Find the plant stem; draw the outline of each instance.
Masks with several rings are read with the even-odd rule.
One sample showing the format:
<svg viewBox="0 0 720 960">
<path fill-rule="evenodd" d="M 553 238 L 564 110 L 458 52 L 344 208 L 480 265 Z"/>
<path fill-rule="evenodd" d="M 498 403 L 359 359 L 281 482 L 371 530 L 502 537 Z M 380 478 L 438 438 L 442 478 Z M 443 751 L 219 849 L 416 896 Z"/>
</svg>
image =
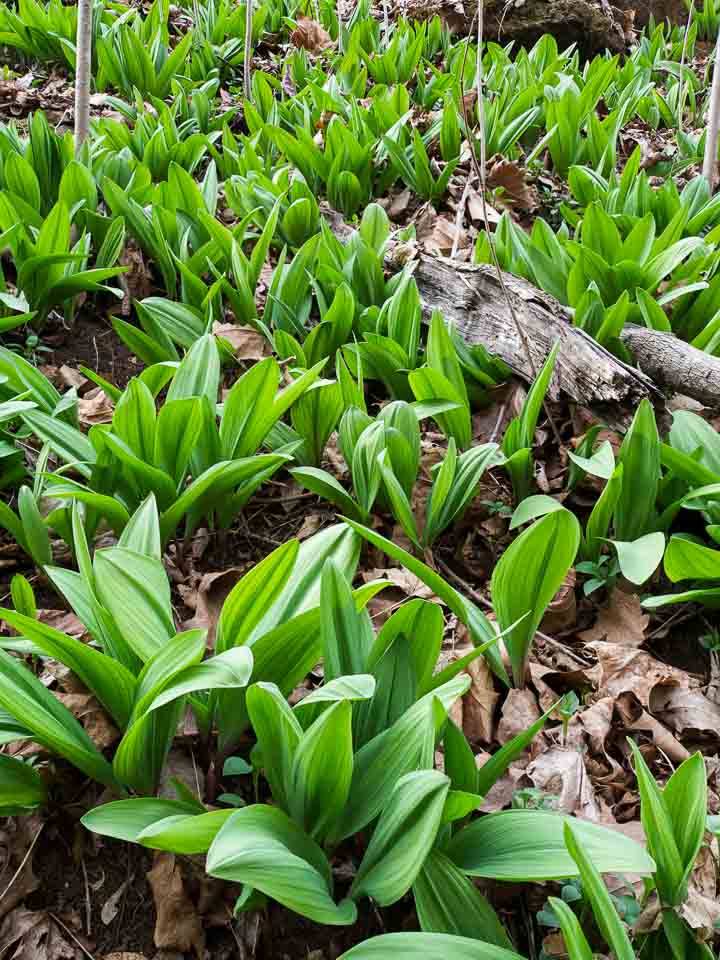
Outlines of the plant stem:
<svg viewBox="0 0 720 960">
<path fill-rule="evenodd" d="M 74 115 L 75 137 L 75 157 L 79 156 L 82 147 L 88 136 L 89 130 L 89 119 L 92 46 L 92 0 L 78 0 L 76 47 L 75 108 Z"/>
</svg>

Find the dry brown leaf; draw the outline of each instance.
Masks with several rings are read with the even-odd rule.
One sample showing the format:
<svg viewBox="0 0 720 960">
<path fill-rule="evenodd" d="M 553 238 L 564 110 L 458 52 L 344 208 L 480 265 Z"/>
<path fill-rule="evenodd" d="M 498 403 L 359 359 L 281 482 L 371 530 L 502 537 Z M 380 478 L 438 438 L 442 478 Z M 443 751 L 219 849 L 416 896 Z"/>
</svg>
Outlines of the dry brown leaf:
<svg viewBox="0 0 720 960">
<path fill-rule="evenodd" d="M 6 879 L 4 887 L 11 877 L 15 878 L 12 885 L 6 891 L 0 903 L 0 918 L 4 917 L 41 885 L 33 869 L 33 855 L 28 856 L 28 852 L 38 832 L 42 827 L 42 821 L 37 815 L 25 817 L 9 818 L 4 821 L 4 827 L 0 832 L 0 853 L 1 875 Z"/>
<path fill-rule="evenodd" d="M 86 378 L 76 369 L 65 364 L 59 367 L 58 374 L 63 383 L 68 387 L 77 389 L 78 390 L 88 382 Z"/>
<path fill-rule="evenodd" d="M 500 743 L 504 744 L 531 726 L 541 715 L 536 696 L 532 690 L 525 688 L 509 690 L 501 711 L 501 717 L 497 731 L 497 738 Z"/>
<path fill-rule="evenodd" d="M 487 178 L 487 185 L 494 190 L 501 189 L 502 193 L 497 197 L 497 202 L 504 206 L 515 207 L 527 211 L 533 211 L 537 206 L 537 196 L 535 191 L 527 182 L 526 177 L 527 171 L 514 161 L 499 160 L 493 164 Z"/>
<path fill-rule="evenodd" d="M 428 208 L 418 221 L 416 227 L 417 242 L 422 243 L 427 253 L 443 256 L 449 254 L 452 250 L 457 236 L 457 247 L 459 251 L 470 249 L 470 238 L 462 228 L 458 231 L 454 222 L 442 216 L 438 216 L 432 208 Z"/>
<path fill-rule="evenodd" d="M 80 423 L 90 426 L 112 422 L 114 410 L 113 403 L 107 395 L 100 387 L 96 387 L 78 400 L 78 416 Z"/>
<path fill-rule="evenodd" d="M 407 597 L 419 597 L 425 599 L 432 599 L 434 595 L 432 590 L 422 581 L 404 568 L 375 568 L 370 570 L 363 571 L 362 576 L 364 581 L 368 582 L 378 579 L 384 579 L 401 589 Z"/>
<path fill-rule="evenodd" d="M 0 956 L 5 956 L 10 947 L 13 947 L 12 960 L 86 960 L 82 950 L 45 911 L 32 911 L 19 907 L 6 916 L 0 929 Z"/>
<path fill-rule="evenodd" d="M 462 729 L 468 739 L 472 742 L 480 741 L 484 743 L 492 743 L 495 723 L 494 717 L 499 695 L 495 689 L 493 676 L 484 658 L 478 657 L 467 666 L 466 671 L 471 678 L 471 686 L 462 699 L 463 706 L 462 717 Z M 469 648 L 463 651 L 457 651 L 458 655 L 469 652 Z"/>
<path fill-rule="evenodd" d="M 110 953 L 104 956 L 103 960 L 147 960 L 144 954 L 122 951 Z"/>
<path fill-rule="evenodd" d="M 392 220 L 397 220 L 405 214 L 412 198 L 412 194 L 409 189 L 405 189 L 391 197 L 390 203 L 387 208 L 388 217 Z"/>
<path fill-rule="evenodd" d="M 644 707 L 648 708 L 651 693 L 659 684 L 686 688 L 688 684 L 688 677 L 686 673 L 656 660 L 645 652 L 621 644 L 598 642 L 587 644 L 596 653 L 601 671 L 599 683 L 599 696 L 617 697 L 626 692 L 634 693 Z"/>
<path fill-rule="evenodd" d="M 66 611 L 49 609 L 41 609 L 37 611 L 37 619 L 44 624 L 69 635 L 76 639 L 80 639 L 87 635 L 87 631 L 85 627 L 75 615 Z"/>
<path fill-rule="evenodd" d="M 687 898 L 679 909 L 680 915 L 703 940 L 708 940 L 716 933 L 720 922 L 720 902 L 718 898 L 716 862 L 710 847 L 702 847 L 699 853 L 689 880 Z"/>
<path fill-rule="evenodd" d="M 647 735 L 654 743 L 656 747 L 674 763 L 678 765 L 690 756 L 689 752 L 658 719 L 642 707 L 633 693 L 626 693 L 617 698 L 616 709 L 626 731 L 641 732 Z"/>
<path fill-rule="evenodd" d="M 312 53 L 316 54 L 333 45 L 333 40 L 321 24 L 307 17 L 300 16 L 297 21 L 297 26 L 291 35 L 291 41 L 295 47 L 302 48 Z"/>
<path fill-rule="evenodd" d="M 534 787 L 557 798 L 557 810 L 567 814 L 576 814 L 586 819 L 597 821 L 601 820 L 601 811 L 596 798 L 594 789 L 587 772 L 582 754 L 577 749 L 559 746 L 555 746 L 542 753 L 529 764 L 526 772 Z"/>
<path fill-rule="evenodd" d="M 198 958 L 202 958 L 204 951 L 204 934 L 201 921 L 185 890 L 182 873 L 179 863 L 173 854 L 158 851 L 155 855 L 153 868 L 146 875 L 152 891 L 156 910 L 156 921 L 154 933 L 154 944 L 159 949 L 177 950 L 184 953 L 194 950 Z"/>
<path fill-rule="evenodd" d="M 504 775 L 494 783 L 484 798 L 483 802 L 479 809 L 484 813 L 496 812 L 509 806 L 515 793 L 520 787 L 525 775 L 525 771 L 528 763 L 527 759 L 521 759 L 511 763 Z M 490 758 L 490 754 L 484 753 L 476 756 L 475 761 L 479 770 Z"/>
<path fill-rule="evenodd" d="M 544 633 L 552 635 L 569 628 L 575 625 L 577 617 L 577 609 L 575 592 L 576 576 L 575 570 L 571 569 L 566 576 L 562 585 L 551 602 L 547 607 L 541 623 L 541 629 Z"/>
<path fill-rule="evenodd" d="M 121 304 L 120 311 L 123 316 L 129 316 L 132 309 L 132 301 L 145 299 L 152 294 L 153 288 L 152 273 L 146 262 L 142 251 L 131 237 L 129 238 L 119 259 L 118 264 L 129 267 L 126 273 L 119 275 L 118 282 L 125 294 Z"/>
<path fill-rule="evenodd" d="M 132 876 L 127 880 L 122 882 L 115 892 L 106 900 L 101 909 L 100 915 L 102 923 L 107 926 L 112 923 L 119 912 L 122 900 L 129 885 L 131 884 L 133 878 Z"/>
<path fill-rule="evenodd" d="M 111 721 L 107 714 L 92 694 L 86 693 L 60 693 L 56 692 L 55 695 L 82 725 L 90 738 L 100 750 L 104 750 L 120 739 L 120 734 Z"/>
<path fill-rule="evenodd" d="M 650 703 L 650 710 L 677 733 L 682 734 L 692 730 L 707 734 L 717 738 L 720 733 L 720 706 L 710 700 L 698 689 L 688 689 L 676 685 L 668 686 L 659 685 L 651 692 Z"/>
<path fill-rule="evenodd" d="M 316 513 L 310 513 L 305 516 L 302 524 L 296 536 L 299 541 L 306 539 L 318 531 L 323 521 L 323 515 Z"/>
<path fill-rule="evenodd" d="M 205 574 L 200 581 L 195 591 L 185 591 L 183 598 L 186 604 L 195 609 L 195 616 L 184 624 L 184 629 L 206 629 L 208 633 L 207 641 L 209 648 L 213 646 L 217 624 L 223 604 L 230 592 L 245 572 L 242 568 L 233 567 L 222 571 Z"/>
<path fill-rule="evenodd" d="M 235 324 L 214 322 L 212 331 L 215 335 L 227 340 L 231 346 L 237 359 L 244 360 L 259 360 L 269 355 L 270 351 L 269 343 L 264 336 L 251 326 L 243 326 Z"/>
<path fill-rule="evenodd" d="M 649 620 L 649 616 L 643 612 L 639 598 L 636 594 L 626 593 L 617 589 L 612 594 L 607 605 L 600 609 L 597 620 L 593 627 L 579 634 L 581 640 L 589 645 L 596 641 L 602 641 L 627 647 L 640 647 L 644 641 Z"/>
</svg>

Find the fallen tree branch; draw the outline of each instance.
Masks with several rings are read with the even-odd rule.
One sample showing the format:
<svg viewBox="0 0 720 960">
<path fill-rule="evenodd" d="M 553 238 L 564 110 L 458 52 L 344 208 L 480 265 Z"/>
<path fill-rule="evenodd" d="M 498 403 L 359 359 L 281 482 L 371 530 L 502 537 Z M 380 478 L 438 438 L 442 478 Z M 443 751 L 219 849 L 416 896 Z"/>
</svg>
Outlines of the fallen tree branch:
<svg viewBox="0 0 720 960">
<path fill-rule="evenodd" d="M 503 271 L 504 293 L 494 266 L 467 264 L 418 252 L 414 243 L 390 243 L 384 260 L 387 270 L 397 271 L 410 265 L 422 298 L 424 319 L 428 322 L 434 309 L 440 310 L 469 344 L 480 344 L 506 362 L 516 375 L 530 383 L 556 341 L 562 342 L 548 396 L 557 400 L 562 392 L 573 401 L 592 407 L 618 404 L 631 408 L 645 397 L 661 402 L 664 394 L 683 394 L 711 408 L 720 409 L 720 361 L 672 335 L 628 324 L 620 336 L 636 360 L 637 366 L 627 365 L 571 323 L 570 313 L 555 299 L 523 279 Z M 321 202 L 321 210 L 334 234 L 345 241 L 352 231 L 341 215 Z M 526 353 L 507 303 L 511 302 L 529 343 Z"/>
<path fill-rule="evenodd" d="M 561 344 L 550 394 L 555 398 L 562 392 L 575 401 L 591 406 L 610 404 L 634 404 L 644 397 L 660 399 L 661 391 L 683 394 L 711 407 L 720 407 L 720 359 L 709 356 L 672 335 L 628 325 L 621 336 L 637 361 L 637 368 L 622 362 L 581 330 L 572 326 L 568 310 L 526 280 L 504 273 L 505 294 L 493 267 L 462 264 L 420 253 L 413 265 L 426 316 L 438 308 L 470 344 L 478 342 L 505 361 L 517 375 L 528 381 L 532 379 L 534 367 L 539 369 L 556 340 Z M 507 304 L 506 294 L 510 297 L 527 338 L 532 358 L 530 363 Z M 393 266 L 402 258 L 402 248 L 395 248 L 390 255 Z"/>
</svg>

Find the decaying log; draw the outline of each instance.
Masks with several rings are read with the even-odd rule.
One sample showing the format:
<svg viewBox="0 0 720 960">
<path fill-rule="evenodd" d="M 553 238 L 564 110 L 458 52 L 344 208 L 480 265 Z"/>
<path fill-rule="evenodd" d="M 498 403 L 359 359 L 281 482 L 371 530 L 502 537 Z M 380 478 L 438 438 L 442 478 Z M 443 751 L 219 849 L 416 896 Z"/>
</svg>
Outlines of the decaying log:
<svg viewBox="0 0 720 960">
<path fill-rule="evenodd" d="M 621 336 L 636 360 L 637 369 L 622 362 L 582 331 L 572 326 L 568 312 L 560 303 L 525 280 L 505 273 L 504 282 L 516 315 L 526 335 L 535 369 L 539 368 L 556 340 L 561 343 L 550 396 L 558 397 L 561 392 L 584 405 L 602 407 L 612 403 L 632 408 L 643 396 L 661 400 L 660 388 L 669 393 L 680 393 L 711 407 L 720 408 L 720 359 L 711 357 L 673 336 L 634 326 L 628 326 Z M 532 380 L 532 369 L 494 268 L 457 263 L 421 253 L 414 262 L 414 273 L 420 292 L 426 317 L 437 307 L 469 343 L 480 343 L 507 363 L 516 374 L 527 381 Z"/>
<path fill-rule="evenodd" d="M 530 46 L 546 33 L 554 35 L 562 48 L 576 43 L 583 54 L 588 56 L 608 50 L 617 53 L 625 50 L 629 39 L 632 16 L 617 9 L 613 0 L 485 0 L 486 39 L 504 43 L 514 41 L 519 45 Z M 469 29 L 477 9 L 477 0 L 395 0 L 396 12 L 413 19 L 428 19 L 437 14 L 454 29 L 465 32 Z"/>
</svg>

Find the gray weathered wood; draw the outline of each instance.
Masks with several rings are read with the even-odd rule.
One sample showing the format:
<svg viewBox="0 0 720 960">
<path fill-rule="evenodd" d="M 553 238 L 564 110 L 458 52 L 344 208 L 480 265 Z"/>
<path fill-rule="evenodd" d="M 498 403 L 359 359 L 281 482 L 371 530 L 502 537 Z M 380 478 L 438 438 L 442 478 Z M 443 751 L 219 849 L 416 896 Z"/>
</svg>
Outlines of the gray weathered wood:
<svg viewBox="0 0 720 960">
<path fill-rule="evenodd" d="M 527 336 L 535 369 L 539 368 L 556 340 L 561 344 L 550 396 L 557 397 L 561 391 L 575 401 L 592 406 L 608 404 L 634 405 L 643 397 L 659 398 L 661 390 L 683 394 L 712 407 L 720 407 L 720 359 L 711 357 L 673 336 L 634 326 L 628 326 L 621 336 L 637 361 L 637 367 L 623 363 L 582 331 L 572 326 L 567 310 L 553 298 L 539 290 L 525 280 L 505 273 L 505 285 L 517 317 Z M 434 309 L 440 309 L 469 343 L 480 343 L 505 361 L 524 380 L 532 380 L 532 370 L 494 268 L 487 266 L 475 266 L 421 254 L 414 261 L 414 272 L 427 316 Z M 395 260 L 402 257 L 402 250 L 396 249 L 392 255 Z"/>
</svg>

